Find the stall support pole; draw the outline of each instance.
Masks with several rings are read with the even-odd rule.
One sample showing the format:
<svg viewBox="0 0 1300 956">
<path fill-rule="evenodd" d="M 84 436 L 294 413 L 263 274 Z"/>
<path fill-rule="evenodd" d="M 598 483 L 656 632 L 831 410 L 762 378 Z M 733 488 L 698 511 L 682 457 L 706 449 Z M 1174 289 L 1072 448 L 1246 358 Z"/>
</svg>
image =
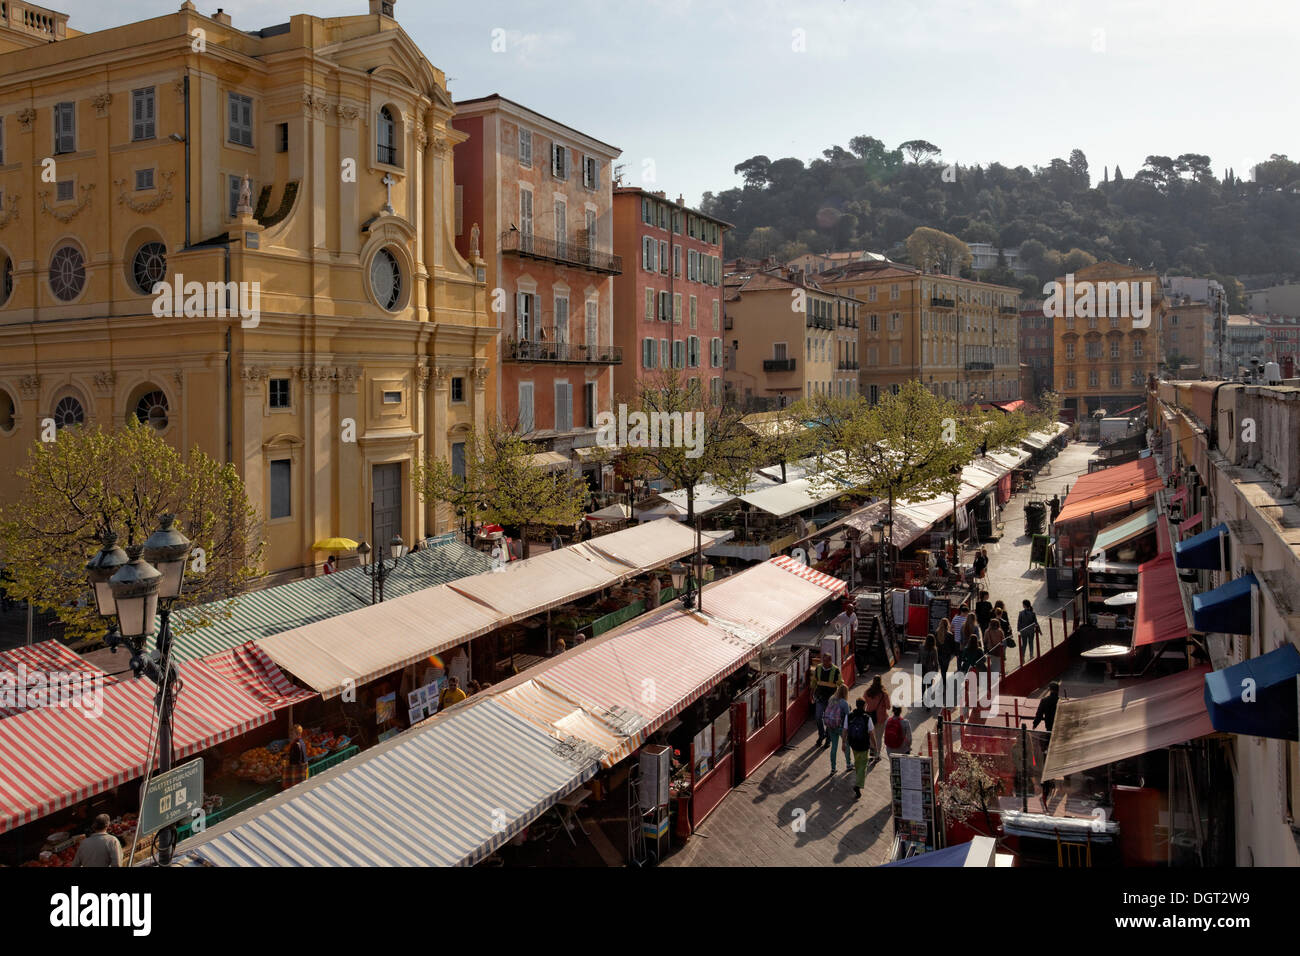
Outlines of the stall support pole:
<svg viewBox="0 0 1300 956">
<path fill-rule="evenodd" d="M 1028 766 L 1028 729 L 1027 724 L 1022 722 L 1020 732 L 1021 739 L 1022 759 L 1022 812 L 1028 813 L 1028 796 L 1030 785 Z"/>
<path fill-rule="evenodd" d="M 944 711 L 940 710 L 937 719 L 936 731 L 937 741 L 937 751 L 938 781 L 944 781 Z M 936 849 L 942 849 L 946 844 L 946 838 L 945 829 L 940 808 L 936 798 L 935 805 L 935 832 Z"/>
</svg>

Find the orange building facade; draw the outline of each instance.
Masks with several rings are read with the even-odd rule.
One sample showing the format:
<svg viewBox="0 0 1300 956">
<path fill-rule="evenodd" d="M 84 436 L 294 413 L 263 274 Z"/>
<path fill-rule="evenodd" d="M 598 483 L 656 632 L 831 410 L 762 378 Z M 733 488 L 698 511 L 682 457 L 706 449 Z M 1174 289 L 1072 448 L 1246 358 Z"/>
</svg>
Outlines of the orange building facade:
<svg viewBox="0 0 1300 956">
<path fill-rule="evenodd" d="M 476 243 L 485 262 L 489 306 L 501 330 L 498 358 L 488 387 L 494 415 L 546 449 L 564 453 L 594 444 L 596 415 L 611 408 L 614 370 L 625 358 L 613 341 L 614 279 L 623 269 L 620 257 L 613 254 L 612 165 L 620 150 L 506 99 L 495 95 L 456 103 L 455 128 L 467 137 L 455 147 L 456 243 L 465 255 L 474 255 Z"/>
</svg>

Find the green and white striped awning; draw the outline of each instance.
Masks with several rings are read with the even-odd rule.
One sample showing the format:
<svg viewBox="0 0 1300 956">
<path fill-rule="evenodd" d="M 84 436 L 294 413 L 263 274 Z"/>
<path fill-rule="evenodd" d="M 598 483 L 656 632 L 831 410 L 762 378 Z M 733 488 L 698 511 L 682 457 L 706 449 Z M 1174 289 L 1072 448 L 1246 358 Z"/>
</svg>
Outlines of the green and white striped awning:
<svg viewBox="0 0 1300 956">
<path fill-rule="evenodd" d="M 361 566 L 241 594 L 229 602 L 214 602 L 177 611 L 173 619 L 173 659 L 182 662 L 222 653 L 243 644 L 370 605 L 370 579 Z M 491 559 L 449 534 L 428 540 L 428 548 L 403 556 L 384 583 L 385 598 L 397 597 L 490 570 Z"/>
</svg>

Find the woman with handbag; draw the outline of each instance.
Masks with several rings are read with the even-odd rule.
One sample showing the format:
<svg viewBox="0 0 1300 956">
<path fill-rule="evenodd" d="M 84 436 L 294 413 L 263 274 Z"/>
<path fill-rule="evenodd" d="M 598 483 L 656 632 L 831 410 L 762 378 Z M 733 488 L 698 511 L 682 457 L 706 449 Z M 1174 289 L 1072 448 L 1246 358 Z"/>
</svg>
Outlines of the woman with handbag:
<svg viewBox="0 0 1300 956">
<path fill-rule="evenodd" d="M 836 771 L 837 757 L 840 744 L 840 738 L 850 711 L 850 707 L 847 700 L 848 694 L 847 684 L 839 683 L 833 696 L 826 706 L 822 717 L 829 748 L 832 776 Z M 847 763 L 848 757 L 846 749 L 846 770 L 851 768 Z"/>
</svg>

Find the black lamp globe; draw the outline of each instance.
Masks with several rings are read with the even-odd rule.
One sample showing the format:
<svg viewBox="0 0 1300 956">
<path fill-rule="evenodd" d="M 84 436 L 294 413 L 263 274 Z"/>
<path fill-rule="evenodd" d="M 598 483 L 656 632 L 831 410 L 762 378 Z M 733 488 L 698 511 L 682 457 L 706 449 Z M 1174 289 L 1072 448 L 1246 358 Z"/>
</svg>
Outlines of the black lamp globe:
<svg viewBox="0 0 1300 956">
<path fill-rule="evenodd" d="M 116 546 L 117 536 L 111 529 L 105 529 L 101 536 L 102 547 L 86 565 L 86 572 L 95 598 L 97 610 L 101 617 L 109 618 L 116 614 L 116 608 L 110 584 L 110 580 L 119 569 L 129 562 L 126 552 Z"/>
<path fill-rule="evenodd" d="M 128 642 L 139 643 L 154 632 L 160 585 L 163 575 L 141 557 L 142 545 L 130 545 L 127 550 L 129 561 L 115 572 L 109 582 L 115 605 L 121 634 Z"/>
<path fill-rule="evenodd" d="M 674 561 L 668 568 L 670 575 L 673 587 L 679 593 L 684 586 L 687 572 L 687 567 L 678 561 Z"/>
<path fill-rule="evenodd" d="M 173 526 L 175 514 L 164 514 L 160 516 L 160 527 L 143 543 L 143 559 L 161 574 L 157 596 L 167 599 L 179 597 L 183 588 L 184 572 L 189 554 L 193 547 L 192 542 Z"/>
</svg>

